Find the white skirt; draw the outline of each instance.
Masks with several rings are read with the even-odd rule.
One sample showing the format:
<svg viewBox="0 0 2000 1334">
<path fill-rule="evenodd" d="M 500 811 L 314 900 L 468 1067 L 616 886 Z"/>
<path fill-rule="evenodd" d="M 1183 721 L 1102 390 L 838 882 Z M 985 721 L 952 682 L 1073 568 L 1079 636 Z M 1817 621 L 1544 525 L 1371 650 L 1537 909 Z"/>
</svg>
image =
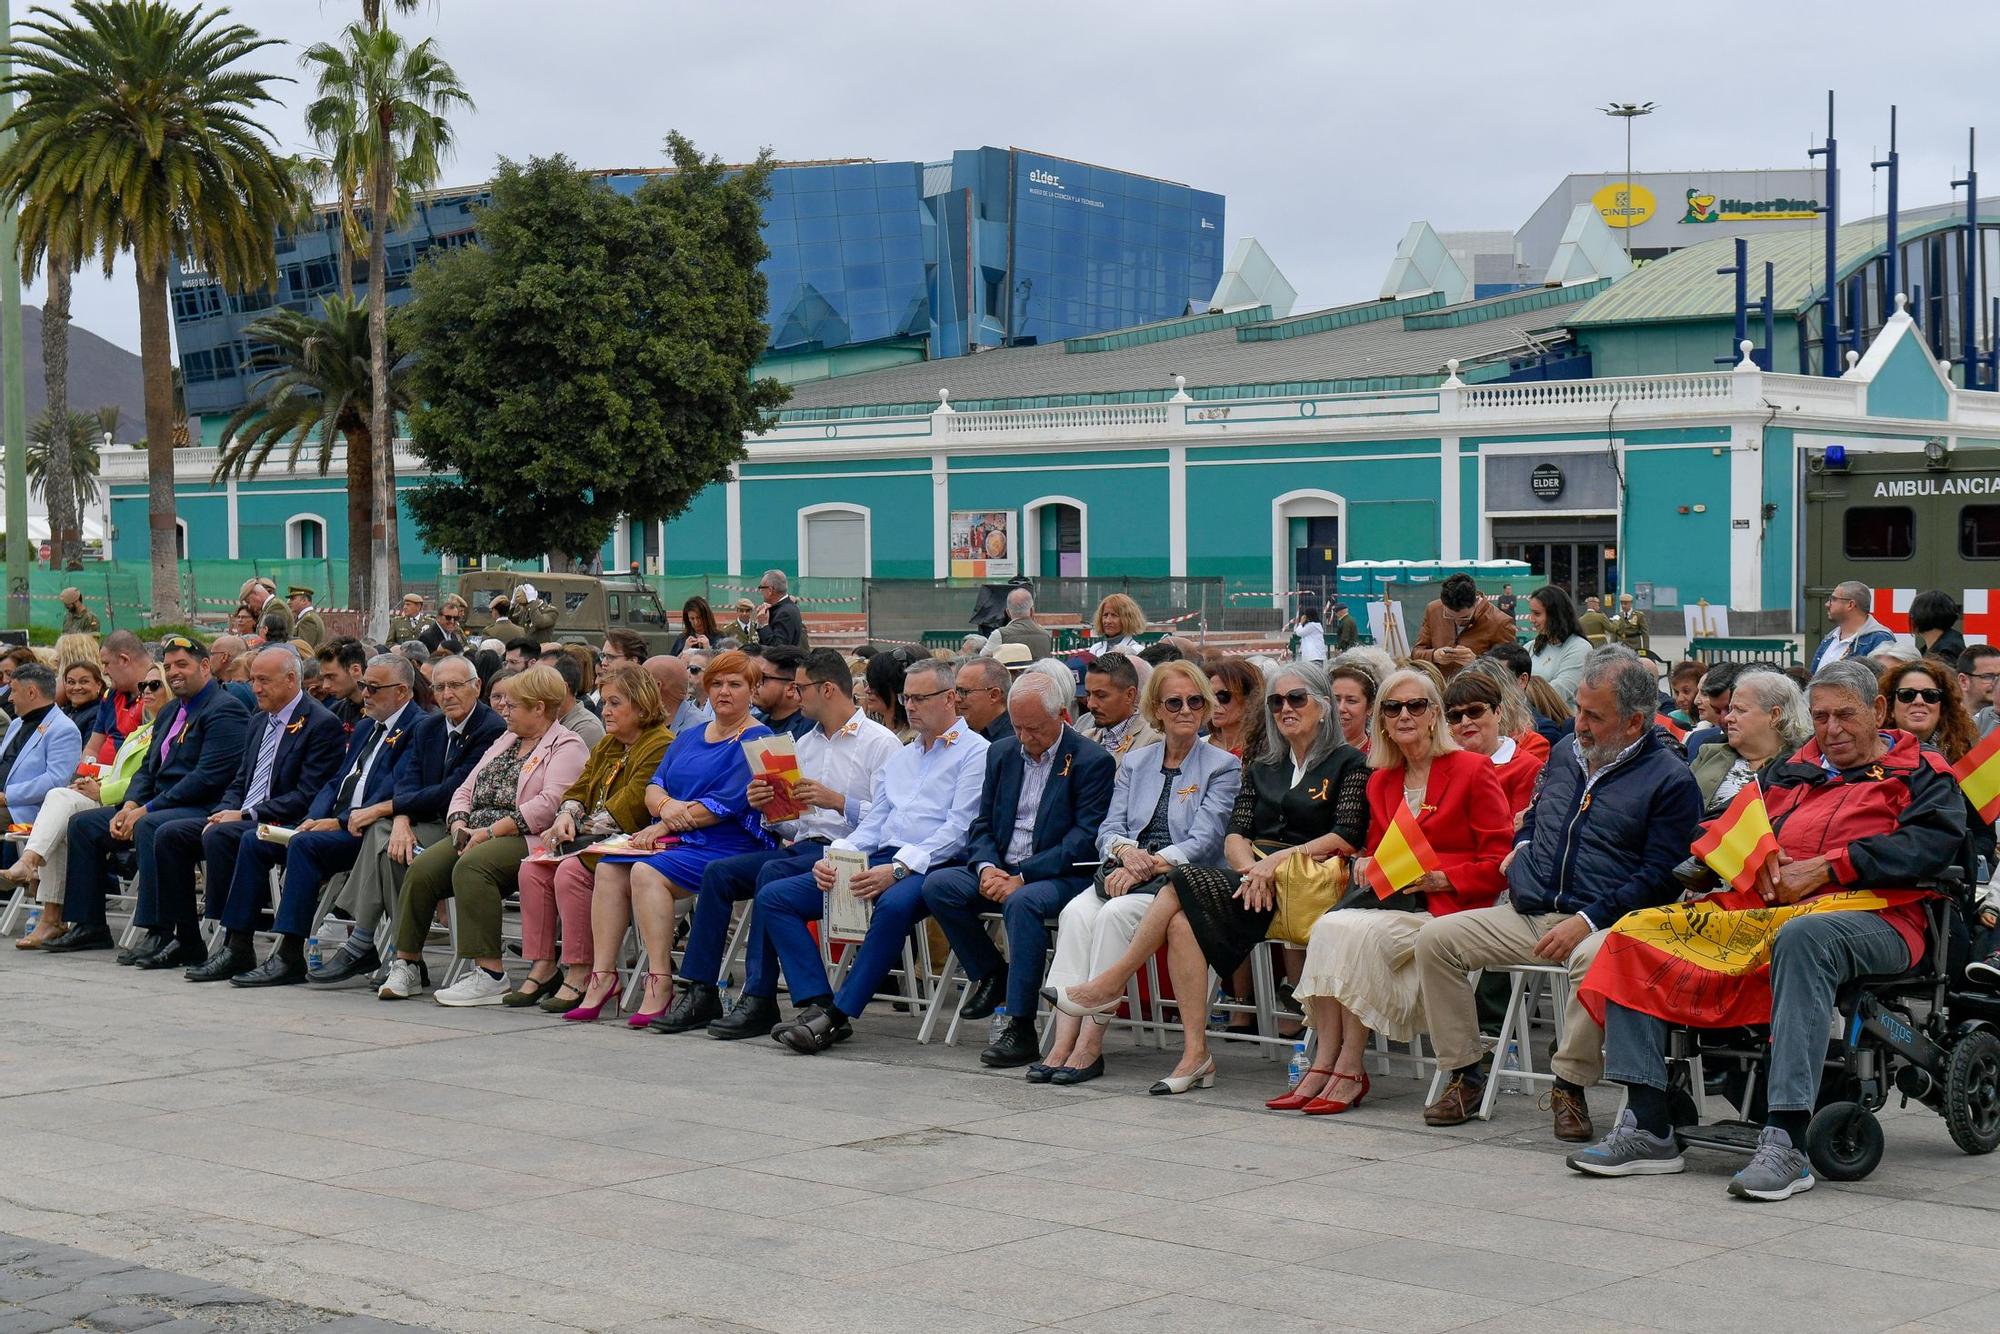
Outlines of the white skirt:
<svg viewBox="0 0 2000 1334">
<path fill-rule="evenodd" d="M 1418 972 L 1413 960 L 1418 932 L 1433 919 L 1432 914 L 1380 909 L 1348 909 L 1325 914 L 1312 928 L 1302 975 L 1293 992 L 1298 999 L 1321 997 L 1332 999 L 1356 1015 L 1369 1028 L 1395 1041 L 1409 1042 L 1425 1029 Z"/>
</svg>

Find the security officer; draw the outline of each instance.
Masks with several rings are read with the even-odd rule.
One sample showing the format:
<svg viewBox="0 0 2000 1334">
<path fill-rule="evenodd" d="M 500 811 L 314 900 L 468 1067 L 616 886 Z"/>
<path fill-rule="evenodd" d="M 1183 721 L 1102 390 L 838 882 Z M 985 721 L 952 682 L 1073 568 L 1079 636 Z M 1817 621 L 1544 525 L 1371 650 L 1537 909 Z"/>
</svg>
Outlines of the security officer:
<svg viewBox="0 0 2000 1334">
<path fill-rule="evenodd" d="M 327 631 L 321 616 L 313 605 L 314 591 L 308 587 L 294 584 L 288 588 L 288 603 L 294 617 L 293 636 L 308 643 L 315 651 L 326 641 Z"/>
<path fill-rule="evenodd" d="M 65 610 L 61 631 L 62 635 L 79 634 L 98 635 L 102 629 L 99 618 L 84 606 L 80 590 L 74 587 L 66 587 L 59 593 L 59 599 Z"/>
</svg>

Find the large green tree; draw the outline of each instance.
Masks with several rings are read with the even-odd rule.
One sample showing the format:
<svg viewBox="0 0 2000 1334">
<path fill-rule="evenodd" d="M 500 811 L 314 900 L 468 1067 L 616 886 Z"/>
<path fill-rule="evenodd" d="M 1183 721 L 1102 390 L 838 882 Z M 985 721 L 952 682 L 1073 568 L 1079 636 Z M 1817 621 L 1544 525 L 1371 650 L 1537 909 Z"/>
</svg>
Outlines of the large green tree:
<svg viewBox="0 0 2000 1334">
<path fill-rule="evenodd" d="M 370 432 L 381 447 L 374 452 L 370 498 L 370 570 L 365 608 L 369 634 L 385 638 L 399 566 L 394 458 L 394 420 L 389 398 L 386 239 L 389 224 L 407 210 L 412 191 L 433 185 L 454 142 L 447 115 L 472 104 L 457 76 L 430 38 L 412 45 L 379 21 L 379 10 L 367 20 L 348 25 L 338 43 L 317 43 L 304 54 L 305 64 L 316 72 L 317 96 L 305 111 L 306 125 L 342 180 L 365 179 L 369 214 L 368 321 L 373 363 Z"/>
<path fill-rule="evenodd" d="M 51 253 L 73 265 L 97 257 L 108 276 L 119 253 L 130 251 L 137 285 L 149 469 L 149 518 L 153 616 L 157 621 L 182 621 L 176 550 L 173 454 L 176 427 L 167 289 L 168 265 L 183 262 L 235 291 L 266 287 L 275 277 L 274 233 L 294 210 L 294 177 L 256 116 L 272 100 L 271 76 L 240 69 L 239 63 L 275 41 L 229 19 L 224 8 L 178 7 L 159 0 L 74 0 L 74 14 L 37 7 L 20 26 L 27 34 L 9 46 L 13 75 L 1 86 L 22 100 L 8 124 L 19 135 L 0 160 L 0 207 L 20 209 L 20 261 L 26 277 Z"/>
<path fill-rule="evenodd" d="M 231 475 L 256 475 L 279 446 L 289 444 L 288 465 L 295 467 L 307 443 L 316 444 L 319 472 L 329 472 L 335 441 L 345 442 L 348 520 L 349 606 L 362 607 L 371 530 L 371 493 L 376 445 L 370 418 L 375 384 L 366 303 L 333 295 L 325 299 L 318 317 L 278 308 L 246 327 L 245 338 L 271 346 L 275 367 L 253 385 L 253 397 L 223 426 L 225 445 L 214 480 Z M 394 344 L 389 350 L 391 410 L 408 410 Z"/>
<path fill-rule="evenodd" d="M 598 550 L 619 514 L 646 521 L 670 518 L 744 455 L 742 436 L 768 428 L 788 392 L 775 381 L 749 378 L 768 338 L 760 204 L 768 193 L 769 154 L 745 169 L 728 169 L 675 133 L 666 142 L 676 169 L 625 197 L 601 186 L 561 157 L 502 163 L 489 206 L 478 217 L 480 245 L 457 250 L 417 271 L 415 300 L 399 314 L 403 344 L 416 358 L 410 382 L 413 446 L 432 472 L 456 475 L 427 481 L 410 500 L 418 527 L 432 548 L 467 555 L 572 559 Z"/>
</svg>

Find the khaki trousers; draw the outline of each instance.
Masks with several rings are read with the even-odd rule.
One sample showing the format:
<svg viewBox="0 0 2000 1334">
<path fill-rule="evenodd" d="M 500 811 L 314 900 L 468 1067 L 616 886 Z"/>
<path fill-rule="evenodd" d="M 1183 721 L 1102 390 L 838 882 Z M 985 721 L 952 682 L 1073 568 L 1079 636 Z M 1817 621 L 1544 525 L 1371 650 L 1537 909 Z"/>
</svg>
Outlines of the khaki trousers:
<svg viewBox="0 0 2000 1334">
<path fill-rule="evenodd" d="M 1534 955 L 1535 945 L 1547 931 L 1575 916 L 1557 913 L 1524 915 L 1506 904 L 1437 917 L 1418 935 L 1415 958 L 1433 1045 L 1440 1066 L 1448 1072 L 1475 1064 L 1483 1057 L 1471 971 L 1548 963 Z M 1579 985 L 1607 934 L 1599 929 L 1583 939 L 1568 956 L 1569 994 L 1563 1018 L 1563 1034 L 1551 1066 L 1559 1078 L 1586 1088 L 1598 1082 L 1603 1075 L 1603 1031 L 1580 1003 Z"/>
</svg>

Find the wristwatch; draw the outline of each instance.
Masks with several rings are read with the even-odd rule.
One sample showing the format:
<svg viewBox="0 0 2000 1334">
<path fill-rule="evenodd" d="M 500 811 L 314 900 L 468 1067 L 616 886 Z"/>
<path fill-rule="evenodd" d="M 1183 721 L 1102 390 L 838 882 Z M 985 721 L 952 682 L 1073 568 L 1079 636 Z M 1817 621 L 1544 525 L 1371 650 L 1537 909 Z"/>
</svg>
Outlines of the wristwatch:
<svg viewBox="0 0 2000 1334">
<path fill-rule="evenodd" d="M 898 861 L 892 863 L 892 878 L 897 881 L 904 879 L 910 874 L 910 868 Z"/>
</svg>

